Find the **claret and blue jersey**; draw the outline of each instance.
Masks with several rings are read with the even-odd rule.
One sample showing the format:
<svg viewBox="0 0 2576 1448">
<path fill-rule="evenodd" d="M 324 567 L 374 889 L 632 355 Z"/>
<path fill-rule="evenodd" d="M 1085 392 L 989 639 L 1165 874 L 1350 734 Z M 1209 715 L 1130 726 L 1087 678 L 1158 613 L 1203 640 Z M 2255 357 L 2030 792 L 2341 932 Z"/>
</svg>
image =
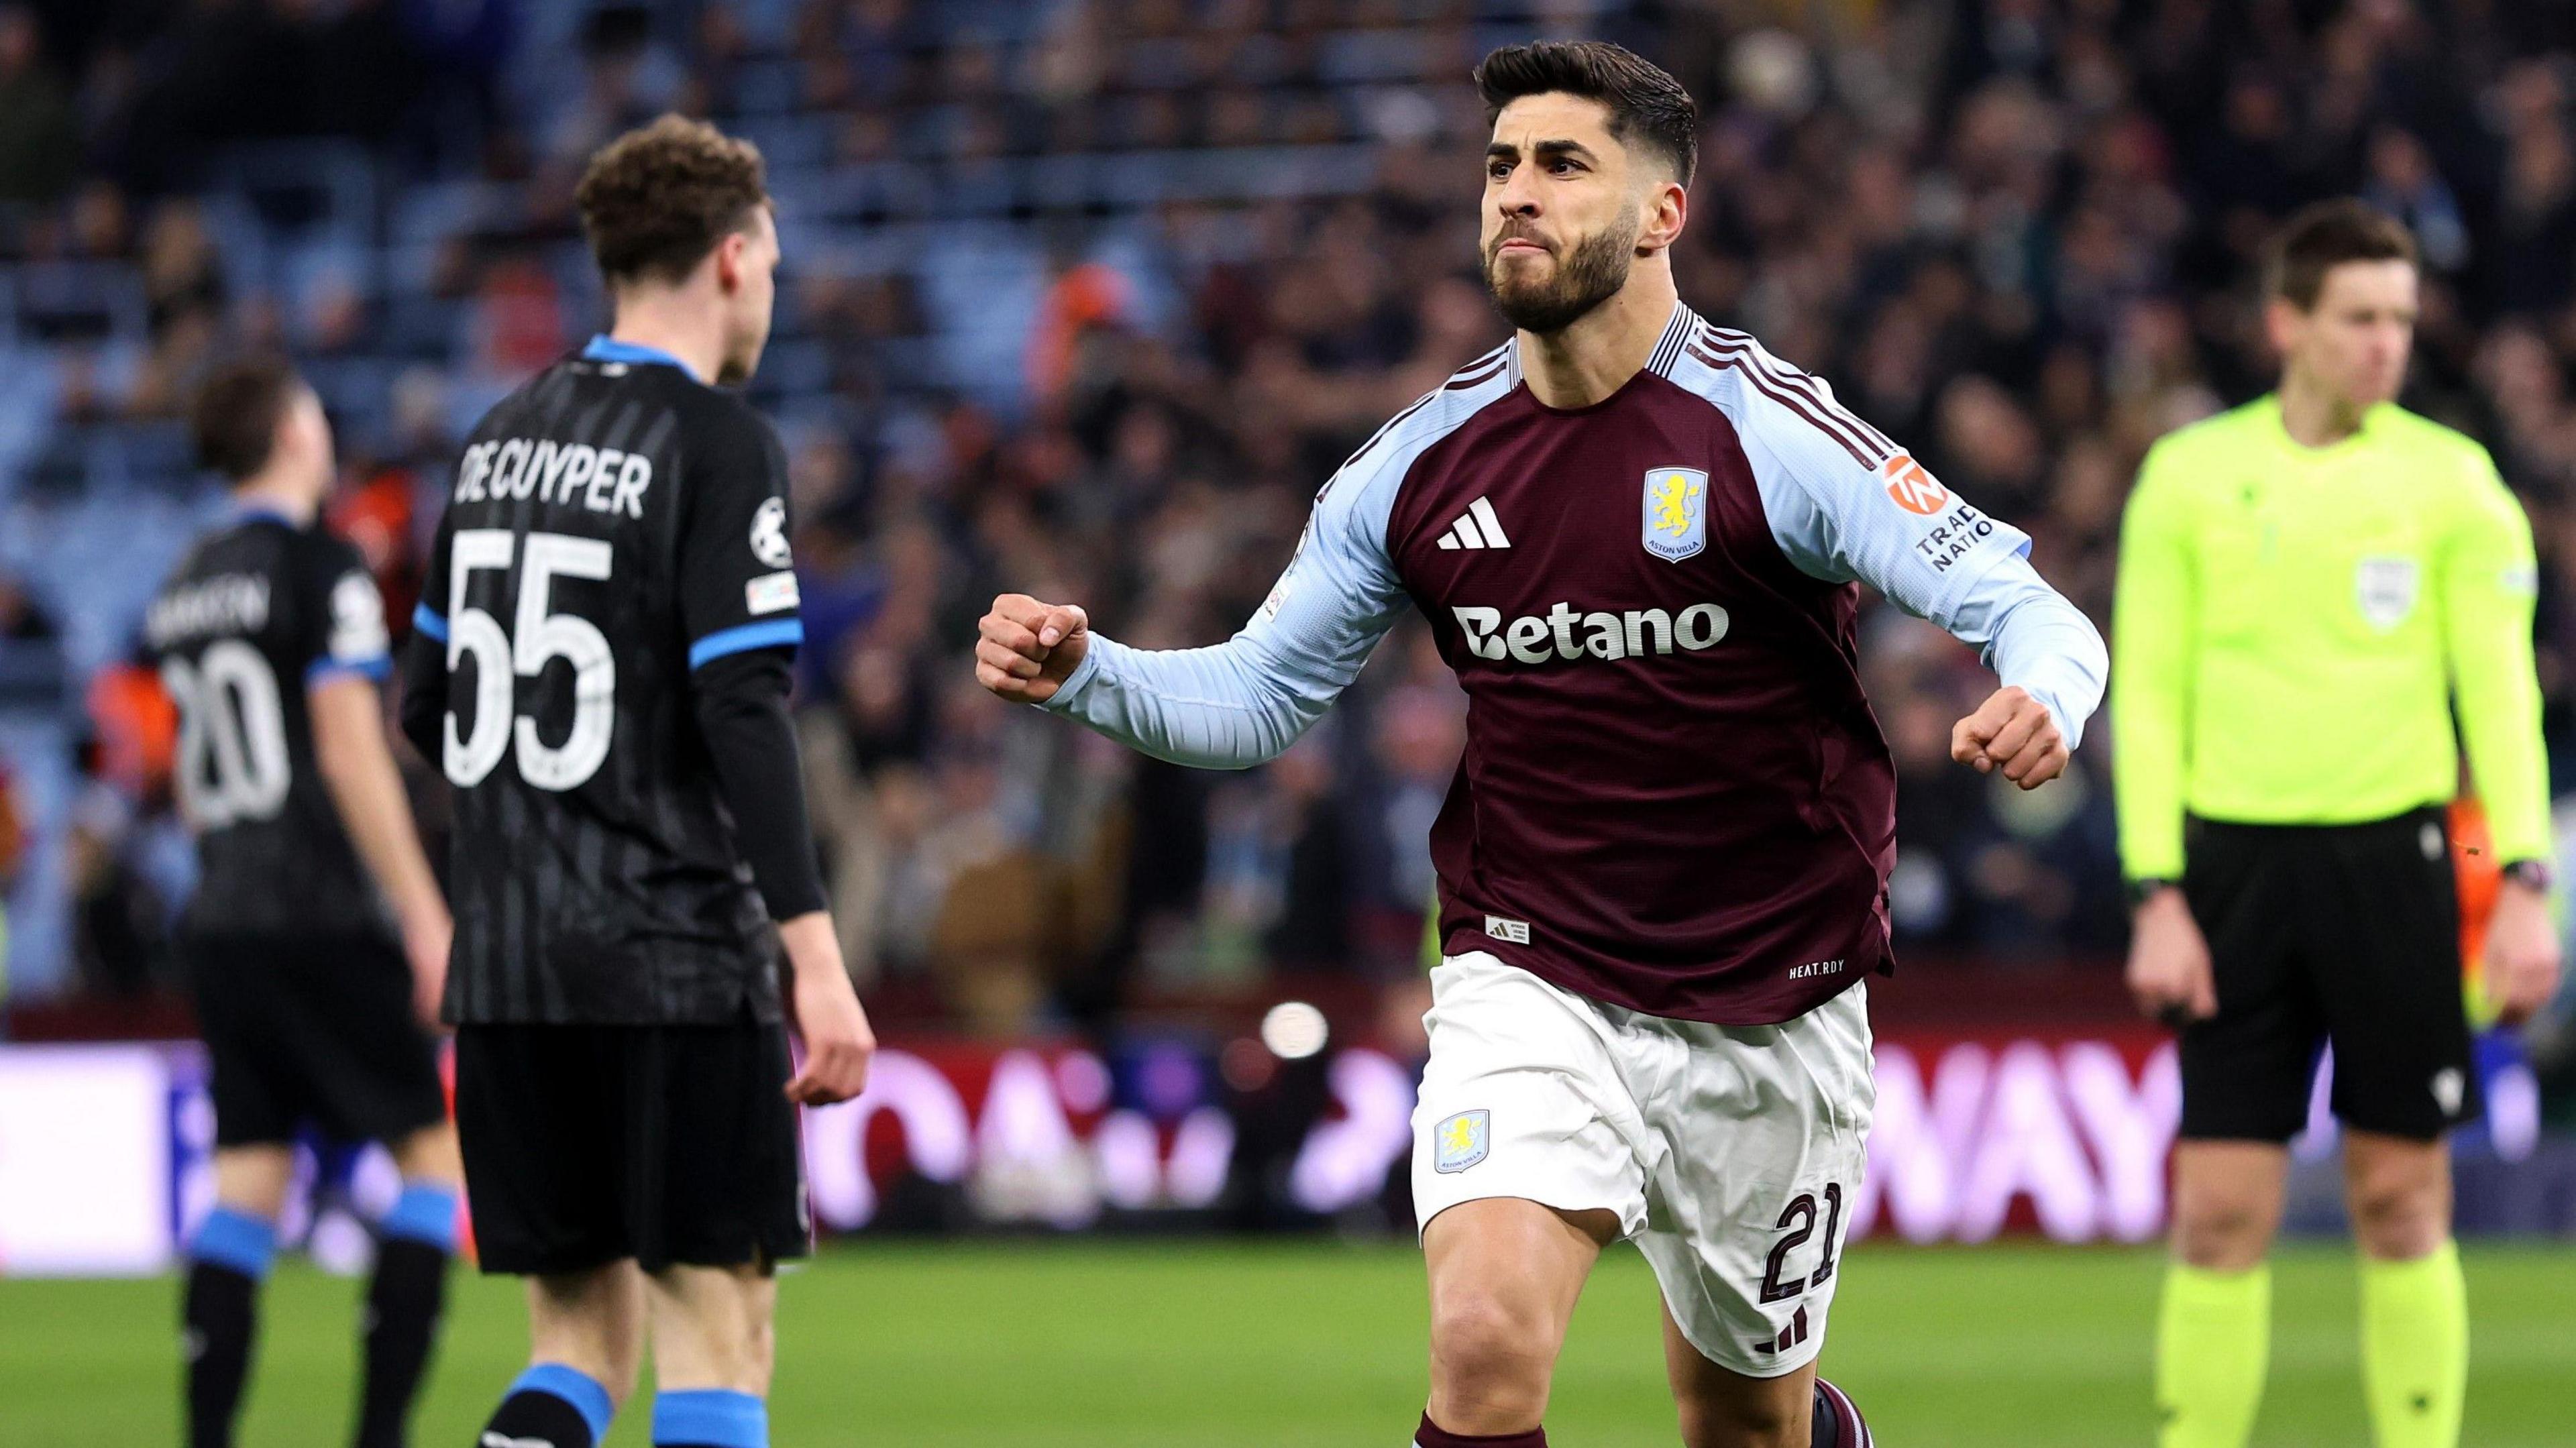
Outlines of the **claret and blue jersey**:
<svg viewBox="0 0 2576 1448">
<path fill-rule="evenodd" d="M 1158 756 L 1204 766 L 1247 766 L 1282 751 L 1355 676 L 1375 642 L 1410 607 L 1425 616 L 1469 699 L 1466 754 L 1432 838 L 1447 951 L 1483 950 L 1593 998 L 1663 1016 L 1752 1025 L 1797 1017 L 1887 961 L 1884 883 L 1893 859 L 1894 767 L 1859 683 L 1855 637 L 1862 583 L 1982 649 L 1999 674 L 2045 703 L 2073 748 L 2108 672 L 2097 632 L 2029 566 L 2027 537 L 1960 499 L 1894 444 L 1842 408 L 1826 385 L 1678 306 L 1645 367 L 1609 397 L 1578 410 L 1545 407 L 1522 382 L 1516 343 L 1487 354 L 1390 422 L 1327 483 L 1291 566 L 1245 630 L 1215 648 L 1154 654 L 1098 638 L 1049 706 Z"/>
</svg>

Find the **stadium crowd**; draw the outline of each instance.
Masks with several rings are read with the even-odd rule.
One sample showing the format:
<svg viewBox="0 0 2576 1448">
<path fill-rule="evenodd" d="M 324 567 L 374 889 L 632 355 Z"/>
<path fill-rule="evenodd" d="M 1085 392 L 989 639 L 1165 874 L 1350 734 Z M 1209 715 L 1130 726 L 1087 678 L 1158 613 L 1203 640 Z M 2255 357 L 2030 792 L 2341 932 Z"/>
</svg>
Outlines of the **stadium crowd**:
<svg viewBox="0 0 2576 1448">
<path fill-rule="evenodd" d="M 2032 533 L 2038 566 L 2105 625 L 2122 500 L 2149 441 L 2267 385 L 2251 265 L 2269 224 L 2306 199 L 2356 192 L 2406 219 L 2423 245 L 2427 291 L 2410 405 L 2486 440 L 2532 515 L 2544 564 L 2541 657 L 2560 778 L 2576 755 L 2576 405 L 2576 7 L 2563 0 L 1818 0 L 793 0 L 446 4 L 24 0 L 0 6 L 0 236 L 14 398 L 0 403 L 0 726 L 28 822 L 13 901 L 63 920 L 27 990 L 131 989 L 155 979 L 161 914 L 180 891 L 150 701 L 125 664 L 142 597 L 210 497 L 172 433 L 190 377 L 221 351 L 290 348 L 332 403 L 350 484 L 338 510 L 404 619 L 459 427 L 602 320 L 569 210 L 570 177 L 593 145 L 664 108 L 711 114 L 767 150 L 787 249 L 778 340 L 754 390 L 788 439 L 808 626 L 800 696 L 817 825 L 853 969 L 950 1017 L 998 1029 L 1286 968 L 1392 978 L 1413 969 L 1431 877 L 1423 840 L 1461 746 L 1461 700 L 1418 624 L 1391 637 L 1352 696 L 1282 761 L 1239 776 L 1161 767 L 981 694 L 966 667 L 973 618 L 1002 587 L 1086 602 L 1104 632 L 1145 646 L 1214 642 L 1252 612 L 1294 544 L 1311 493 L 1379 422 L 1503 336 L 1472 260 L 1484 119 L 1465 75 L 1486 46 L 1548 32 L 1616 38 L 1672 69 L 1702 99 L 1708 124 L 1677 274 L 1686 301 L 1816 373 L 1959 492 Z M 1879 607 L 1865 622 L 1865 663 L 1903 781 L 1894 913 L 1906 953 L 2105 969 L 2124 932 L 2100 728 L 2063 784 L 2028 796 L 1947 764 L 1948 727 L 1986 687 L 1975 658 L 1936 629 Z"/>
</svg>

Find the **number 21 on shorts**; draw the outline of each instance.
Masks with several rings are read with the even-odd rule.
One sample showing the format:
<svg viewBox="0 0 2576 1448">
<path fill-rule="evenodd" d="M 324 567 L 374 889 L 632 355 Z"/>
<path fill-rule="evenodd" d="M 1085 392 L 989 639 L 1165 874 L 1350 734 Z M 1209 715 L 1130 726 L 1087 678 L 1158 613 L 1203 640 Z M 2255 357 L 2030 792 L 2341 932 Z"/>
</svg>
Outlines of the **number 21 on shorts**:
<svg viewBox="0 0 2576 1448">
<path fill-rule="evenodd" d="M 1818 1194 L 1802 1192 L 1792 1198 L 1780 1213 L 1774 1228 L 1782 1233 L 1767 1255 L 1758 1301 L 1765 1305 L 1792 1299 L 1831 1280 L 1836 1266 L 1834 1254 L 1842 1223 L 1844 1193 L 1841 1183 L 1829 1182 L 1822 1187 L 1820 1207 Z M 1789 1276 L 1790 1256 L 1814 1236 L 1821 1224 L 1822 1240 L 1813 1269 L 1802 1275 Z"/>
</svg>

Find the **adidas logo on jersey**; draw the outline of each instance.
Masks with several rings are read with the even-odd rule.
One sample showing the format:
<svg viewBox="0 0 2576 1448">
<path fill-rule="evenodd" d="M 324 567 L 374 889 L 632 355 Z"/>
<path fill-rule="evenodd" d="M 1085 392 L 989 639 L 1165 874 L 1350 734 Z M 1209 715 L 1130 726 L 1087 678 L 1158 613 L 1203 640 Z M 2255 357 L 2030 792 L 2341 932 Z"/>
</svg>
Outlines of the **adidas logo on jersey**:
<svg viewBox="0 0 2576 1448">
<path fill-rule="evenodd" d="M 1508 549 L 1512 546 L 1487 498 L 1479 496 L 1440 538 L 1437 546 L 1444 550 Z"/>
<path fill-rule="evenodd" d="M 1608 661 L 1638 656 L 1704 651 L 1717 645 L 1728 634 L 1729 612 L 1715 603 L 1696 604 L 1675 615 L 1663 609 L 1585 612 L 1559 601 L 1546 613 L 1505 620 L 1498 608 L 1452 607 L 1470 653 L 1493 662 L 1509 658 L 1528 665 L 1588 657 Z"/>
</svg>

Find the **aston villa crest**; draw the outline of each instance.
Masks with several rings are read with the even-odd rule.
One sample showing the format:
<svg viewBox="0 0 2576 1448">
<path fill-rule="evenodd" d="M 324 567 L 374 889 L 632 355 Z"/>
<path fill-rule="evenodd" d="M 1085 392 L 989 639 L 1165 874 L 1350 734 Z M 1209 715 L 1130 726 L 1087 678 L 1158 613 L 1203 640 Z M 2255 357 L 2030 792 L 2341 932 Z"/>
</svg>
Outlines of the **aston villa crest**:
<svg viewBox="0 0 2576 1448">
<path fill-rule="evenodd" d="M 1644 476 L 1643 495 L 1642 545 L 1647 551 L 1668 561 L 1679 562 L 1703 552 L 1706 542 L 1707 472 L 1693 469 L 1668 467 L 1649 470 Z"/>
</svg>

